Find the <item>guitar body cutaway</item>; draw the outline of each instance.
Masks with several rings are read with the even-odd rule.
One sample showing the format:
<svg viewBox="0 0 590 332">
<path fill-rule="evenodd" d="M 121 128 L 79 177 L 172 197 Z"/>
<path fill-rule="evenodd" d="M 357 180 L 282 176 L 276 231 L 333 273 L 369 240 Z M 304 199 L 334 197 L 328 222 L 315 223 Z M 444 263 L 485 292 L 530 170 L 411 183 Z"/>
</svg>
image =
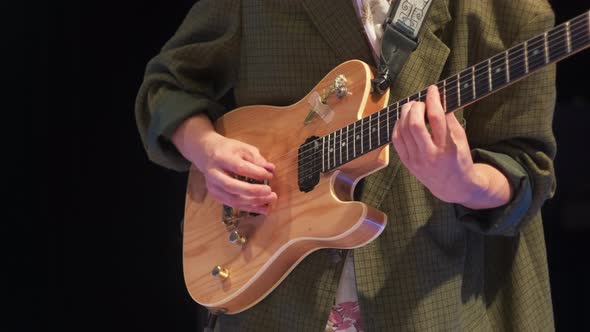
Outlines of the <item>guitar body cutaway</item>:
<svg viewBox="0 0 590 332">
<path fill-rule="evenodd" d="M 297 103 L 287 107 L 257 106 L 242 107 L 228 113 L 217 121 L 216 130 L 225 136 L 256 146 L 264 157 L 276 165 L 276 174 L 269 184 L 279 197 L 269 214 L 243 218 L 234 229 L 247 239 L 244 245 L 229 242 L 230 231 L 222 221 L 223 206 L 208 195 L 203 175 L 193 167 L 190 172 L 186 197 L 183 246 L 184 275 L 188 290 L 195 301 L 211 310 L 232 314 L 243 311 L 259 302 L 276 287 L 302 259 L 315 250 L 323 248 L 353 248 L 363 246 L 377 237 L 387 224 L 385 214 L 363 203 L 354 201 L 352 196 L 356 183 L 362 178 L 386 166 L 388 162 L 388 145 L 372 151 L 327 173 L 321 173 L 319 183 L 309 192 L 299 191 L 297 149 L 310 136 L 322 137 L 385 107 L 390 94 L 375 97 L 370 92 L 371 68 L 361 61 L 353 60 L 342 64 L 329 73 L 307 96 Z M 348 94 L 341 98 L 330 96 L 326 103 L 334 114 L 329 122 L 316 115 L 307 124 L 303 124 L 310 111 L 309 96 L 314 92 L 320 94 L 333 83 L 338 74 L 346 76 Z M 212 277 L 211 271 L 217 266 L 222 266 L 229 275 L 226 279 Z"/>
</svg>

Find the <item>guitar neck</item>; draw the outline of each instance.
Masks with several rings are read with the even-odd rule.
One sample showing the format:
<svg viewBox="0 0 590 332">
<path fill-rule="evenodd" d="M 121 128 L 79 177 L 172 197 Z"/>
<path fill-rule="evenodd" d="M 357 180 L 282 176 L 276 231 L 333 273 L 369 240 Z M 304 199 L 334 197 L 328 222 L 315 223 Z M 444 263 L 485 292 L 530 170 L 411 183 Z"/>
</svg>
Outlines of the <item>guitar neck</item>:
<svg viewBox="0 0 590 332">
<path fill-rule="evenodd" d="M 590 11 L 585 13 L 509 49 L 493 56 L 435 84 L 441 94 L 441 100 L 446 113 L 453 112 L 485 97 L 531 74 L 548 65 L 559 61 L 587 48 L 590 44 Z M 322 163 L 321 171 L 326 172 L 336 168 L 390 142 L 393 127 L 399 118 L 402 105 L 411 101 L 425 101 L 427 89 L 424 89 L 385 108 L 318 139 Z"/>
</svg>

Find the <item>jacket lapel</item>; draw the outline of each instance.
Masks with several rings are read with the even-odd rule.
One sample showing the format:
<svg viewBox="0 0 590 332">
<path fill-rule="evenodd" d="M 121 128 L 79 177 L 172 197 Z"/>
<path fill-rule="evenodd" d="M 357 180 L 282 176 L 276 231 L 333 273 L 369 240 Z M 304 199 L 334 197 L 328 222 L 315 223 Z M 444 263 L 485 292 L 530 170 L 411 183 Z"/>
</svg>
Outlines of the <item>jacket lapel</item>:
<svg viewBox="0 0 590 332">
<path fill-rule="evenodd" d="M 303 6 L 307 12 L 311 20 L 325 40 L 328 45 L 334 50 L 341 62 L 352 59 L 358 59 L 375 66 L 368 41 L 364 34 L 363 27 L 360 23 L 352 2 L 352 0 L 302 0 Z"/>
<path fill-rule="evenodd" d="M 302 0 L 303 6 L 307 12 L 311 20 L 325 40 L 328 45 L 334 50 L 342 62 L 351 59 L 358 59 L 375 66 L 370 46 L 364 32 L 364 28 L 361 23 L 351 0 Z M 434 0 L 423 33 L 427 29 L 434 33 L 443 28 L 451 19 L 448 7 L 448 0 Z"/>
<path fill-rule="evenodd" d="M 433 83 L 439 80 L 450 51 L 449 47 L 438 37 L 439 33 L 451 19 L 446 0 L 434 0 L 425 25 L 420 33 L 418 47 L 409 57 L 400 74 L 394 83 L 390 97 L 390 104 L 409 96 Z M 383 188 L 390 188 L 397 175 L 402 164 L 394 148 L 390 144 L 390 159 L 388 167 L 367 177 L 360 199 L 373 207 L 380 208 L 386 195 Z"/>
</svg>

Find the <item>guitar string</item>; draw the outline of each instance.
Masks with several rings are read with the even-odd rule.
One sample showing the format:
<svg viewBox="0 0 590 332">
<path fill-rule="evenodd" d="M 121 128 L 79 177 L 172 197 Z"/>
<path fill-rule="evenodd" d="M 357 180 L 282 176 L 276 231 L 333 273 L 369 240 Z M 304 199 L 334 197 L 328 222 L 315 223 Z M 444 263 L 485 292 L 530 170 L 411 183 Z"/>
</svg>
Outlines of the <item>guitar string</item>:
<svg viewBox="0 0 590 332">
<path fill-rule="evenodd" d="M 317 159 L 314 167 L 311 162 L 307 162 L 305 166 L 313 166 L 306 169 L 303 165 L 300 169 L 302 173 L 300 177 L 304 177 L 317 172 L 328 172 L 373 150 L 385 144 L 379 144 L 377 135 L 374 131 L 372 134 L 375 138 L 375 143 L 371 144 L 368 142 L 363 142 L 361 153 L 356 155 L 351 151 L 350 146 L 342 147 L 347 150 L 339 150 L 337 143 L 330 147 L 331 150 L 326 151 L 319 151 L 318 154 L 323 152 L 327 160 L 324 162 L 318 159 L 321 158 L 316 155 Z M 361 131 L 366 134 L 363 136 L 367 137 L 370 130 L 371 129 L 367 128 Z M 390 122 L 391 127 L 395 125 L 397 118 L 393 118 Z M 542 62 L 540 61 L 536 63 L 532 63 L 532 65 L 537 65 Z M 382 127 L 376 130 L 382 130 L 384 126 L 380 126 Z M 349 135 L 347 133 L 341 136 Z M 387 115 L 391 115 L 389 111 Z M 352 153 L 352 158 L 349 157 Z M 291 165 L 295 167 L 295 164 Z"/>
<path fill-rule="evenodd" d="M 493 58 L 502 55 L 500 59 L 495 60 L 489 64 L 485 64 L 487 68 L 491 67 L 492 68 L 497 65 L 502 64 L 502 68 L 506 62 L 506 55 L 509 55 L 511 50 L 515 49 L 521 46 L 523 46 L 522 56 L 515 57 L 510 65 L 509 71 L 514 71 L 518 69 L 522 69 L 522 67 L 515 67 L 519 64 L 522 64 L 522 60 L 526 61 L 529 57 L 528 55 L 524 55 L 524 42 L 495 55 L 485 60 L 458 73 L 453 75 L 446 79 L 435 84 L 440 88 L 448 86 L 456 86 L 457 80 L 461 80 L 458 75 L 475 67 L 479 65 L 484 64 Z M 311 143 L 312 144 L 326 136 L 329 136 L 336 133 L 338 130 L 342 131 L 345 127 L 343 127 L 329 134 L 319 138 L 311 142 L 306 143 L 302 145 L 297 148 L 292 149 L 281 156 L 274 159 L 277 160 L 282 159 L 282 157 L 289 155 L 305 147 L 309 148 Z M 397 104 L 398 106 L 389 111 L 397 111 L 399 107 L 410 101 L 420 100 L 419 98 L 409 99 L 413 96 L 410 96 L 390 105 L 382 110 L 381 111 L 391 107 Z M 570 28 L 570 35 L 575 37 L 573 38 L 570 37 L 570 45 L 581 40 L 578 39 L 574 39 L 580 36 L 577 32 L 579 32 L 580 25 L 577 25 L 574 29 Z M 540 40 L 535 40 L 536 43 L 532 43 L 527 45 L 527 49 L 534 49 L 545 45 L 544 38 Z M 481 82 L 486 80 L 479 80 L 484 76 L 489 75 L 487 69 L 482 73 L 476 75 L 476 82 Z M 364 127 L 363 127 L 361 127 L 363 140 L 371 134 L 368 127 L 366 131 Z M 460 91 L 450 93 L 445 95 L 447 100 L 451 99 L 460 93 Z M 565 23 L 551 30 L 550 32 L 557 32 L 561 26 L 565 26 Z M 557 40 L 551 38 L 548 34 L 548 44 Z M 531 41 L 535 39 L 544 36 L 541 34 L 528 40 Z M 498 78 L 492 80 L 493 85 L 497 85 L 498 81 Z M 534 63 L 529 63 L 529 68 L 534 66 L 530 64 L 538 65 L 538 61 Z M 313 157 L 313 153 L 309 153 L 312 155 L 303 158 L 303 160 Z M 336 139 L 328 138 L 328 143 L 331 143 Z M 551 50 L 554 52 L 560 51 L 560 49 L 559 48 Z M 287 166 L 288 167 L 294 166 L 296 164 L 292 164 Z M 421 94 L 427 90 L 423 90 L 419 92 Z M 303 164 L 302 167 L 308 166 L 308 164 Z M 301 152 L 309 151 L 309 149 L 306 149 Z M 573 21 L 583 17 L 579 17 L 571 21 Z M 572 53 L 579 50 L 572 50 Z M 564 54 L 562 54 L 553 57 L 558 57 Z M 550 61 L 549 64 L 554 62 L 556 61 Z M 501 85 L 506 84 L 504 81 Z M 585 30 L 583 25 L 581 28 Z M 368 116 L 363 119 L 370 118 Z M 579 23 L 578 21 L 573 23 Z M 535 68 L 536 70 L 541 68 Z M 379 113 L 376 112 L 372 114 Z M 570 53 L 566 52 L 565 54 Z"/>
<path fill-rule="evenodd" d="M 545 33 L 541 33 L 531 38 L 526 41 L 516 45 L 487 59 L 480 62 L 455 74 L 450 76 L 446 79 L 442 81 L 435 83 L 439 88 L 442 88 L 438 85 L 449 85 L 453 84 L 457 82 L 457 75 L 469 70 L 474 67 L 484 64 L 488 67 L 493 67 L 501 63 L 505 63 L 505 58 L 509 53 L 512 50 L 522 46 L 524 51 L 524 44 L 538 38 L 541 38 L 541 40 L 535 40 L 536 44 L 528 44 L 526 49 L 529 49 L 543 46 L 545 42 L 543 37 Z M 579 32 L 579 28 L 583 29 L 586 27 L 582 24 L 587 23 L 583 19 L 587 19 L 588 12 L 570 20 L 570 44 L 573 44 L 573 41 L 571 37 L 573 34 Z M 559 39 L 560 38 L 566 38 L 566 37 L 554 34 L 561 32 L 565 33 L 565 31 L 557 31 L 565 27 L 568 22 L 565 22 L 561 24 L 548 31 L 547 32 L 547 43 L 553 42 L 557 40 L 550 38 L 555 36 Z M 284 156 L 286 156 L 298 151 L 300 149 L 305 147 L 309 147 L 315 141 L 312 141 L 301 145 L 288 151 L 282 155 L 275 158 L 275 160 L 279 160 Z M 386 108 L 393 106 L 395 104 L 399 104 L 399 106 L 402 106 L 404 100 L 409 101 L 413 101 L 417 99 L 409 99 L 412 97 L 410 96 L 388 106 Z M 489 59 L 490 60 L 500 55 L 500 59 L 495 60 L 486 65 Z M 459 92 L 447 94 L 447 99 L 451 99 L 449 97 L 453 97 Z M 479 78 L 484 75 L 488 75 L 488 71 L 486 71 L 480 75 L 476 75 L 476 78 Z M 419 92 L 421 93 L 426 91 L 426 89 Z M 524 58 L 528 58 L 528 56 L 523 56 Z M 324 136 L 328 136 L 333 133 L 328 134 Z M 551 36 L 550 33 L 555 33 Z M 530 45 L 536 45 L 533 47 Z M 580 28 L 580 23 L 582 25 Z M 574 24 L 576 26 L 574 29 Z M 367 137 L 370 133 L 366 135 Z M 363 139 L 365 136 L 363 134 Z M 369 117 L 367 116 L 365 119 Z"/>
<path fill-rule="evenodd" d="M 546 65 L 547 65 L 558 61 L 562 59 L 557 59 L 569 53 L 577 52 L 583 49 L 583 46 L 579 49 L 573 49 L 571 51 L 561 52 L 565 49 L 569 49 L 570 46 L 566 45 L 562 45 L 562 46 L 555 48 L 551 51 L 551 57 L 555 60 L 552 60 L 548 63 L 545 62 L 545 55 L 538 61 L 529 62 L 528 67 L 535 67 L 541 64 L 541 66 L 536 68 L 531 72 L 526 73 L 518 78 L 518 79 L 513 81 L 507 82 L 501 78 L 492 79 L 492 87 L 500 85 L 499 86 L 503 87 L 505 85 L 513 83 L 527 75 L 532 73 Z M 422 100 L 422 98 L 425 98 L 425 95 L 421 93 L 419 97 L 415 99 L 411 99 L 410 100 L 411 96 L 403 99 L 397 102 L 390 105 L 386 108 L 385 108 L 380 111 L 389 110 L 378 115 L 380 122 L 382 117 L 391 115 L 392 112 L 397 113 L 398 108 L 410 101 Z M 522 64 L 529 57 L 524 55 L 525 54 L 524 49 L 522 50 L 523 56 L 517 56 L 511 60 L 513 61 L 509 63 L 509 72 L 514 72 L 521 69 L 526 68 L 526 66 L 517 66 Z M 456 74 L 452 76 L 447 80 L 444 80 L 435 84 L 437 86 L 441 84 L 445 85 L 451 85 L 456 86 L 457 80 L 461 80 L 461 78 L 457 79 L 456 78 L 462 73 L 469 70 L 473 67 L 478 66 L 475 65 Z M 370 130 L 376 128 L 371 126 L 367 127 L 361 126 L 361 130 L 363 138 L 368 138 L 371 134 L 377 136 L 376 132 L 372 134 Z M 484 74 L 482 73 L 475 76 L 475 82 L 484 82 L 488 80 L 489 73 L 486 69 Z M 303 168 L 309 165 L 315 161 L 306 161 L 306 163 L 302 165 L 299 165 L 299 161 L 286 166 L 286 168 L 281 168 L 284 170 L 289 170 L 295 166 L 299 166 Z M 334 138 L 328 138 L 328 140 L 325 144 L 337 142 L 336 133 L 338 130 L 324 136 L 329 136 L 333 134 Z M 578 33 L 574 38 L 570 38 L 570 43 L 573 44 L 583 40 L 583 38 L 577 38 L 581 36 Z M 310 152 L 310 155 L 301 159 L 303 160 L 315 157 L 316 152 Z M 461 92 L 456 93 L 450 93 L 446 95 L 448 100 Z M 505 64 L 505 59 L 503 60 L 499 60 L 493 63 L 497 65 L 501 62 Z M 347 159 L 342 157 L 342 155 L 346 154 L 346 151 L 342 151 L 340 159 Z M 379 130 L 385 128 L 387 124 L 379 126 Z M 346 129 L 346 135 L 350 137 L 349 129 Z M 290 154 L 295 151 L 291 151 L 284 154 L 283 156 Z M 330 164 L 336 164 L 337 162 L 335 159 L 333 163 L 330 159 Z M 317 172 L 317 169 L 310 169 L 310 172 Z M 548 38 L 548 43 L 556 41 Z M 396 108 L 391 108 L 394 104 L 399 104 Z M 539 44 L 532 47 L 533 49 L 540 46 Z M 506 75 L 506 71 L 503 68 L 503 75 Z M 328 158 L 332 158 L 330 157 L 331 151 L 328 152 Z M 531 46 L 527 44 L 527 49 L 531 49 Z M 363 148 L 367 147 L 367 144 L 362 144 Z M 470 76 L 467 80 L 474 81 Z M 349 126 L 346 126 L 340 129 L 341 133 L 343 129 Z M 315 141 L 321 140 L 323 137 L 316 139 Z M 474 100 L 471 96 L 469 102 Z M 305 144 L 308 145 L 314 142 L 309 142 Z M 531 40 L 539 37 L 539 36 L 531 38 Z M 523 43 L 515 46 L 520 47 Z M 395 124 L 396 119 L 394 117 L 393 121 Z M 544 44 L 544 40 L 539 42 Z M 340 134 L 340 138 L 345 135 Z M 370 150 L 362 152 L 366 153 L 370 151 Z M 336 167 L 334 167 L 327 169 L 330 170 Z M 379 112 L 375 112 L 373 115 L 377 114 Z M 483 76 L 487 76 L 482 80 Z M 369 119 L 368 115 L 365 119 Z M 340 163 L 339 167 L 341 165 L 344 163 Z M 350 159 L 345 162 L 351 161 Z M 572 36 L 575 33 L 571 33 Z M 504 52 L 508 52 L 510 49 Z M 307 149 L 308 152 L 311 149 Z M 491 67 L 494 68 L 493 64 Z M 368 147 L 370 148 L 370 143 Z M 487 60 L 483 62 L 487 62 Z M 451 79 L 451 77 L 455 78 Z M 505 58 L 505 56 L 502 57 Z M 387 134 L 390 135 L 390 133 Z"/>
<path fill-rule="evenodd" d="M 521 64 L 529 58 L 527 51 L 538 47 L 545 46 L 545 42 L 544 33 L 542 33 L 493 56 L 443 80 L 434 84 L 440 88 L 441 88 L 441 84 L 446 87 L 447 85 L 456 86 L 457 81 L 461 79 L 461 73 L 470 70 L 489 61 L 485 68 L 489 69 L 484 72 L 475 76 L 475 81 L 480 82 L 488 80 L 490 75 L 489 70 L 497 65 L 504 64 L 497 67 L 504 67 L 509 57 L 510 51 L 523 46 L 522 55 L 516 57 L 509 65 L 509 71 L 514 71 L 518 69 L 522 69 L 522 67 L 513 67 Z M 584 18 L 588 14 L 584 14 L 569 21 L 570 23 L 570 43 L 568 44 L 566 39 L 566 45 L 561 45 L 556 49 L 549 51 L 553 54 L 552 58 L 559 58 L 564 55 L 582 50 L 585 47 L 578 49 L 557 54 L 558 50 L 560 53 L 564 48 L 567 49 L 572 45 L 587 37 L 586 33 L 578 34 L 582 28 L 586 32 L 584 21 L 581 22 L 575 21 Z M 418 100 L 425 95 L 422 92 L 427 90 L 423 90 L 418 93 L 419 97 L 415 99 L 410 99 L 413 95 L 409 97 L 402 99 L 397 102 L 390 105 L 377 112 L 373 113 L 373 115 L 382 111 L 386 111 L 379 115 L 379 119 L 383 116 L 389 116 L 393 112 L 397 114 L 398 109 L 408 102 Z M 568 22 L 566 22 L 546 32 L 547 34 L 547 46 L 548 48 L 551 42 L 563 42 L 563 40 L 559 40 L 562 35 L 556 35 L 556 33 L 565 33 L 565 31 L 558 31 Z M 306 151 L 310 151 L 309 146 L 324 137 L 329 136 L 339 130 L 337 130 L 329 134 L 295 148 L 274 159 L 277 161 L 285 159 L 285 157 L 295 152 L 299 152 L 301 148 L 307 147 Z M 542 61 L 532 62 L 534 63 L 529 62 L 528 67 L 534 67 L 541 64 L 541 66 L 526 74 L 525 75 L 531 74 L 544 66 L 560 60 L 560 59 L 546 63 L 545 60 L 551 54 L 547 54 L 546 50 L 543 51 Z M 284 172 L 292 170 L 296 166 L 304 169 L 315 161 L 314 160 L 308 161 L 301 165 L 299 165 L 300 159 L 296 162 L 279 169 L 278 171 Z M 361 132 L 363 139 L 371 135 L 370 126 L 366 128 L 361 125 Z M 302 177 L 305 177 L 306 175 L 320 171 L 323 168 L 323 164 L 318 171 L 318 169 L 308 169 Z M 457 95 L 461 92 L 459 90 L 455 93 L 445 94 L 447 100 Z M 316 152 L 311 152 L 310 155 L 302 159 L 303 160 L 315 157 Z M 492 86 L 497 86 L 497 82 L 498 78 L 492 80 Z M 336 138 L 328 138 L 328 144 L 336 141 Z M 491 59 L 497 57 L 500 56 L 500 59 L 495 60 L 492 63 Z M 524 43 L 532 41 L 526 46 L 526 52 L 524 48 Z M 500 82 L 501 86 L 505 84 L 510 84 L 511 82 L 505 82 Z M 506 75 L 505 67 L 503 70 L 503 74 Z M 392 120 L 395 125 L 397 118 Z M 342 129 L 349 126 L 349 125 L 339 129 L 342 133 Z M 366 147 L 366 144 L 362 144 L 363 148 Z M 555 35 L 557 39 L 551 39 Z M 363 118 L 368 119 L 371 115 Z M 335 161 L 330 164 L 336 164 L 336 159 Z M 392 108 L 393 105 L 398 105 L 394 108 Z M 479 80 L 485 76 L 486 76 L 483 80 Z M 330 158 L 330 153 L 328 153 L 328 158 Z M 550 35 L 551 31 L 555 34 Z M 380 129 L 385 126 L 380 126 Z M 539 38 L 541 40 L 534 40 Z M 335 167 L 327 169 L 330 170 Z M 519 61 L 513 61 L 517 59 Z M 523 78 L 522 76 L 518 78 Z M 300 155 L 304 153 L 299 153 Z"/>
<path fill-rule="evenodd" d="M 318 158 L 315 160 L 306 160 L 306 162 L 300 166 L 300 170 L 303 170 L 300 177 L 304 177 L 317 172 L 326 172 L 336 168 L 346 163 L 383 145 L 382 143 L 378 142 L 379 137 L 376 131 L 380 131 L 388 125 L 380 125 L 378 129 L 370 126 L 361 126 L 361 131 L 363 138 L 366 138 L 370 135 L 377 136 L 375 139 L 377 143 L 373 148 L 371 142 L 365 142 L 363 140 L 361 153 L 357 157 L 353 151 L 353 159 L 350 158 L 350 144 L 344 148 L 348 150 L 342 150 L 343 147 L 338 148 L 338 134 L 333 134 L 334 138 L 328 138 L 328 141 L 322 145 L 322 150 L 310 153 L 305 159 Z M 541 68 L 545 64 L 550 64 L 560 60 L 559 58 L 570 53 L 579 51 L 583 49 L 577 49 L 571 52 L 570 51 L 562 52 L 565 48 L 569 49 L 569 46 L 565 45 L 565 46 L 554 49 L 551 56 L 552 60 L 548 63 L 544 62 L 544 57 L 536 61 L 532 61 L 529 63 L 529 67 L 537 67 L 531 72 L 519 77 L 519 79 Z M 500 86 L 501 88 L 512 83 L 516 82 L 516 80 L 507 83 L 501 78 L 492 80 L 492 86 Z M 397 113 L 399 106 L 398 107 L 391 109 L 378 115 L 378 119 L 389 116 L 393 112 Z M 299 160 L 297 162 L 287 166 L 284 170 L 287 171 L 291 170 L 294 166 L 299 166 Z M 346 134 L 341 131 L 340 142 L 342 142 L 342 137 L 346 136 L 350 137 L 350 133 L 348 128 Z M 322 154 L 322 152 L 327 160 L 320 163 L 318 154 Z M 390 122 L 389 126 L 394 126 L 398 118 L 393 118 Z M 523 68 L 521 67 L 511 66 L 511 71 L 515 71 Z M 316 167 L 306 168 L 315 161 Z M 474 99 L 470 96 L 467 102 L 471 103 Z M 477 82 L 481 82 L 481 76 L 475 79 Z M 411 100 L 422 100 L 423 95 L 419 98 Z M 328 152 L 325 148 L 325 144 L 328 144 Z M 573 40 L 576 42 L 581 41 L 578 39 Z M 387 133 L 388 141 L 390 133 Z M 371 133 L 371 129 L 373 129 L 374 133 Z M 454 94 L 450 94 L 447 96 L 451 96 Z M 406 103 L 402 103 L 401 106 Z M 459 109 L 460 107 L 455 108 Z"/>
<path fill-rule="evenodd" d="M 500 78 L 492 79 L 492 86 L 496 86 L 500 85 L 501 88 L 506 87 L 505 86 L 515 82 L 519 79 L 524 78 L 526 75 L 534 73 L 537 69 L 541 69 L 544 65 L 553 63 L 559 61 L 561 57 L 570 53 L 581 51 L 583 48 L 562 52 L 565 49 L 569 49 L 569 45 L 565 45 L 565 46 L 554 49 L 551 55 L 553 59 L 548 63 L 545 62 L 545 57 L 544 57 L 538 61 L 529 62 L 529 67 L 534 67 L 539 66 L 532 71 L 525 74 L 521 76 L 516 80 L 506 82 Z M 349 150 L 340 151 L 340 158 L 341 162 L 338 162 L 337 158 L 334 158 L 332 151 L 328 151 L 327 158 L 329 158 L 328 165 L 334 165 L 338 164 L 338 166 L 331 167 L 326 170 L 323 170 L 323 172 L 329 171 L 347 162 L 351 161 L 356 158 L 353 152 L 353 159 L 347 160 L 350 158 L 343 157 L 346 153 L 350 154 L 350 143 L 345 148 Z M 378 131 L 386 127 L 388 124 L 380 125 L 377 130 L 376 127 L 367 127 L 361 126 L 361 130 L 364 139 L 371 135 L 377 136 L 376 130 Z M 303 172 L 303 173 L 300 177 L 304 177 L 312 173 L 318 172 L 322 172 L 324 165 L 314 168 L 310 168 Z M 385 116 L 389 116 L 392 112 L 397 113 L 398 108 L 408 102 L 405 102 L 397 107 L 389 110 L 378 115 L 380 122 L 385 120 L 380 120 Z M 362 147 L 363 147 L 363 151 L 361 155 L 369 152 L 384 144 L 380 144 L 371 149 L 371 144 L 365 144 L 368 142 L 363 142 Z M 523 66 L 513 66 L 513 64 L 522 64 L 522 61 L 513 61 L 510 65 L 510 71 L 514 72 L 520 69 L 523 69 Z M 333 149 L 337 149 L 336 147 L 338 139 L 337 138 L 337 134 L 333 134 L 334 138 L 329 138 L 325 144 L 331 144 L 334 146 Z M 305 159 L 314 158 L 312 157 L 320 158 L 315 155 L 316 154 L 324 152 L 324 156 L 326 154 L 325 148 L 324 151 L 315 152 L 311 152 L 309 156 L 303 158 Z M 295 166 L 299 166 L 299 161 L 297 163 L 293 163 L 287 166 L 284 170 L 291 170 Z M 299 167 L 303 169 L 308 166 L 314 162 L 314 160 L 309 160 Z M 342 137 L 346 136 L 350 137 L 349 129 L 346 129 L 346 133 L 342 134 L 343 131 L 341 130 L 340 140 L 342 143 Z M 482 82 L 488 79 L 481 80 L 483 75 L 488 75 L 487 70 L 486 73 L 478 76 L 476 76 L 476 82 Z M 421 100 L 426 97 L 422 94 L 420 97 L 415 99 L 409 100 L 410 97 L 406 98 L 406 100 L 413 101 L 417 100 Z M 572 42 L 578 42 L 584 39 L 572 39 Z M 447 95 L 447 100 L 451 98 L 448 97 L 456 95 L 451 93 Z M 397 121 L 397 117 L 392 119 L 393 125 Z M 468 102 L 470 103 L 474 100 L 472 96 L 471 96 Z M 516 57 L 512 60 L 516 60 L 518 58 L 523 58 L 524 56 Z M 448 84 L 454 81 L 449 80 Z M 371 133 L 371 128 L 375 132 Z M 378 141 L 379 139 L 378 137 L 374 138 Z M 326 136 L 331 135 L 336 132 L 334 132 Z M 453 75 L 457 77 L 457 74 Z M 470 77 L 469 80 L 473 80 Z M 455 79 L 454 82 L 458 82 Z M 369 148 L 366 151 L 365 148 Z M 342 162 L 343 159 L 346 162 Z M 482 98 L 480 97 L 474 99 Z M 394 104 L 401 103 L 399 102 Z M 317 139 L 321 140 L 322 138 Z M 316 162 L 316 164 L 320 162 Z M 455 93 L 458 94 L 459 92 Z M 460 107 L 456 108 L 459 109 Z"/>
</svg>

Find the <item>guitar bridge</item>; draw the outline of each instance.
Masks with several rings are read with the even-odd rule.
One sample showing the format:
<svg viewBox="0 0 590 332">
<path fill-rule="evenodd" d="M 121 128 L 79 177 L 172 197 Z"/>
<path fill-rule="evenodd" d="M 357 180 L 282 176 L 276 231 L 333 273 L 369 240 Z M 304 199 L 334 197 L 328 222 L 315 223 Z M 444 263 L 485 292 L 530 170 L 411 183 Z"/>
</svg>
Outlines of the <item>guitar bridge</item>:
<svg viewBox="0 0 590 332">
<path fill-rule="evenodd" d="M 241 219 L 258 216 L 260 214 L 241 210 L 223 204 L 222 215 L 222 221 L 226 227 L 226 231 L 230 232 L 234 231 L 238 226 Z M 234 175 L 234 178 L 243 181 L 254 184 L 264 184 L 268 185 L 268 180 L 261 181 L 246 177 L 237 175 Z"/>
</svg>

